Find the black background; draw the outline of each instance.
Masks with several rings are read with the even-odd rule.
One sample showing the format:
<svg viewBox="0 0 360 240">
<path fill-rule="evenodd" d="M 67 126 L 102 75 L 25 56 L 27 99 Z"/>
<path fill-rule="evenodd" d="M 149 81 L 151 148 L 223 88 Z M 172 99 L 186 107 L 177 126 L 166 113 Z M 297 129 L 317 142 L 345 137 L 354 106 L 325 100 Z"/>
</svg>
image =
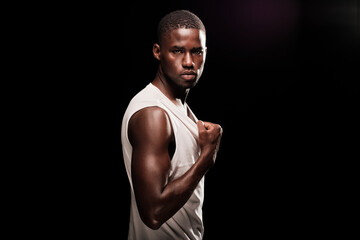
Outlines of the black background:
<svg viewBox="0 0 360 240">
<path fill-rule="evenodd" d="M 216 165 L 206 175 L 204 211 L 205 239 L 228 239 L 265 236 L 282 237 L 312 236 L 325 233 L 342 235 L 354 226 L 343 213 L 351 211 L 354 164 L 358 156 L 359 66 L 359 1 L 317 1 L 245 0 L 240 1 L 198 1 L 130 2 L 125 5 L 94 5 L 79 6 L 62 14 L 63 19 L 69 16 L 64 27 L 60 19 L 56 28 L 63 28 L 56 41 L 61 43 L 56 51 L 63 59 L 56 68 L 60 80 L 56 83 L 63 91 L 58 104 L 66 114 L 57 116 L 62 124 L 56 124 L 66 142 L 60 141 L 58 165 L 63 171 L 57 185 L 63 190 L 57 214 L 66 218 L 58 231 L 75 230 L 78 236 L 97 236 L 101 239 L 126 239 L 129 219 L 130 189 L 121 153 L 120 130 L 122 116 L 131 98 L 154 78 L 158 62 L 152 57 L 152 46 L 156 40 L 157 22 L 170 10 L 187 9 L 198 15 L 206 25 L 208 52 L 203 75 L 198 85 L 189 92 L 188 103 L 199 119 L 218 123 L 225 129 Z"/>
</svg>

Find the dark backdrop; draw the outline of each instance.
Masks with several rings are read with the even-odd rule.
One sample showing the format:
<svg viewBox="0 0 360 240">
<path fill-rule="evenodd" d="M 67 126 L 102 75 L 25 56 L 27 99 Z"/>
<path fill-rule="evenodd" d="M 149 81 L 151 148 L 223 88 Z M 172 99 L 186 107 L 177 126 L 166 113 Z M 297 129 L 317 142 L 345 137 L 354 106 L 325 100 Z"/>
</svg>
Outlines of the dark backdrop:
<svg viewBox="0 0 360 240">
<path fill-rule="evenodd" d="M 204 73 L 199 83 L 189 94 L 188 103 L 199 119 L 220 123 L 224 130 L 223 138 L 216 164 L 206 176 L 204 211 L 205 239 L 214 239 L 221 234 L 226 239 L 241 238 L 245 236 L 285 236 L 291 238 L 297 236 L 308 236 L 313 230 L 317 230 L 316 234 L 327 232 L 333 234 L 341 233 L 339 219 L 345 218 L 341 213 L 352 209 L 346 203 L 352 199 L 350 188 L 354 176 L 352 170 L 358 146 L 357 128 L 359 107 L 358 101 L 359 85 L 358 77 L 359 37 L 359 1 L 330 1 L 262 0 L 244 1 L 200 1 L 130 2 L 123 6 L 92 6 L 80 9 L 82 13 L 74 23 L 69 24 L 75 36 L 74 53 L 69 60 L 75 70 L 76 82 L 72 90 L 77 99 L 70 109 L 78 118 L 72 138 L 78 153 L 74 164 L 75 186 L 70 189 L 77 197 L 71 205 L 75 210 L 71 221 L 82 224 L 73 228 L 90 235 L 126 239 L 129 217 L 130 190 L 122 158 L 120 136 L 120 127 L 123 114 L 130 99 L 153 79 L 157 68 L 157 62 L 152 55 L 152 46 L 156 39 L 156 25 L 163 15 L 174 9 L 188 9 L 198 15 L 206 26 L 208 51 Z"/>
</svg>

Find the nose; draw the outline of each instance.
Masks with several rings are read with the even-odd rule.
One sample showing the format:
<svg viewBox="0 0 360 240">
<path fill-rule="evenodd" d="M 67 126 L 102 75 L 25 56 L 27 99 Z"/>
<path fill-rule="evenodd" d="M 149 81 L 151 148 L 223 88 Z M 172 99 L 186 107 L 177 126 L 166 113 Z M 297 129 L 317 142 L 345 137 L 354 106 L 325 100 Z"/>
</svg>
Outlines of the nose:
<svg viewBox="0 0 360 240">
<path fill-rule="evenodd" d="M 192 53 L 187 52 L 184 56 L 182 65 L 183 65 L 184 68 L 194 68 L 195 62 L 194 64 L 193 58 L 191 54 Z"/>
</svg>

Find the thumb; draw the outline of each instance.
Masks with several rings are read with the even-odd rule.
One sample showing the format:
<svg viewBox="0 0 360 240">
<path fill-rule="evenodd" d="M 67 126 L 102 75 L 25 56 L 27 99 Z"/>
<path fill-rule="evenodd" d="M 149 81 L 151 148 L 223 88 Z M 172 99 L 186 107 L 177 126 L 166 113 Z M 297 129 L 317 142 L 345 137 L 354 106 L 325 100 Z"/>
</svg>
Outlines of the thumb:
<svg viewBox="0 0 360 240">
<path fill-rule="evenodd" d="M 204 127 L 204 122 L 200 120 L 198 122 L 197 120 L 197 125 L 199 130 L 206 130 L 205 125 Z"/>
</svg>

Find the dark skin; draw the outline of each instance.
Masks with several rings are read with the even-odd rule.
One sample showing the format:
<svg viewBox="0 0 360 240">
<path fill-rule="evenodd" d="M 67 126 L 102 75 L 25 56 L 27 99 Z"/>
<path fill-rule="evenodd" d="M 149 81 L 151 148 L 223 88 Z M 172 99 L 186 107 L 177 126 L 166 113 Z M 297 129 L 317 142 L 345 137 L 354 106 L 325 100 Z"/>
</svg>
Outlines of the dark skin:
<svg viewBox="0 0 360 240">
<path fill-rule="evenodd" d="M 171 165 L 171 158 L 175 148 L 174 134 L 169 117 L 164 109 L 157 107 L 147 107 L 134 114 L 129 123 L 128 135 L 133 148 L 132 159 L 132 178 L 135 195 L 140 217 L 147 226 L 152 229 L 157 229 L 180 209 L 189 199 L 199 182 L 209 169 L 214 165 L 222 134 L 220 125 L 208 122 L 197 121 L 199 136 L 198 143 L 202 152 L 198 159 L 192 167 L 180 177 L 170 182 L 167 178 Z M 154 43 L 153 50 L 154 57 L 159 60 L 159 66 L 157 74 L 152 83 L 157 87 L 172 101 L 177 104 L 176 99 L 180 99 L 184 103 L 190 89 L 196 85 L 203 71 L 206 55 L 205 34 L 202 30 L 181 28 L 172 31 L 161 38 L 161 46 Z M 194 117 L 188 112 L 188 116 L 194 121 Z"/>
</svg>

